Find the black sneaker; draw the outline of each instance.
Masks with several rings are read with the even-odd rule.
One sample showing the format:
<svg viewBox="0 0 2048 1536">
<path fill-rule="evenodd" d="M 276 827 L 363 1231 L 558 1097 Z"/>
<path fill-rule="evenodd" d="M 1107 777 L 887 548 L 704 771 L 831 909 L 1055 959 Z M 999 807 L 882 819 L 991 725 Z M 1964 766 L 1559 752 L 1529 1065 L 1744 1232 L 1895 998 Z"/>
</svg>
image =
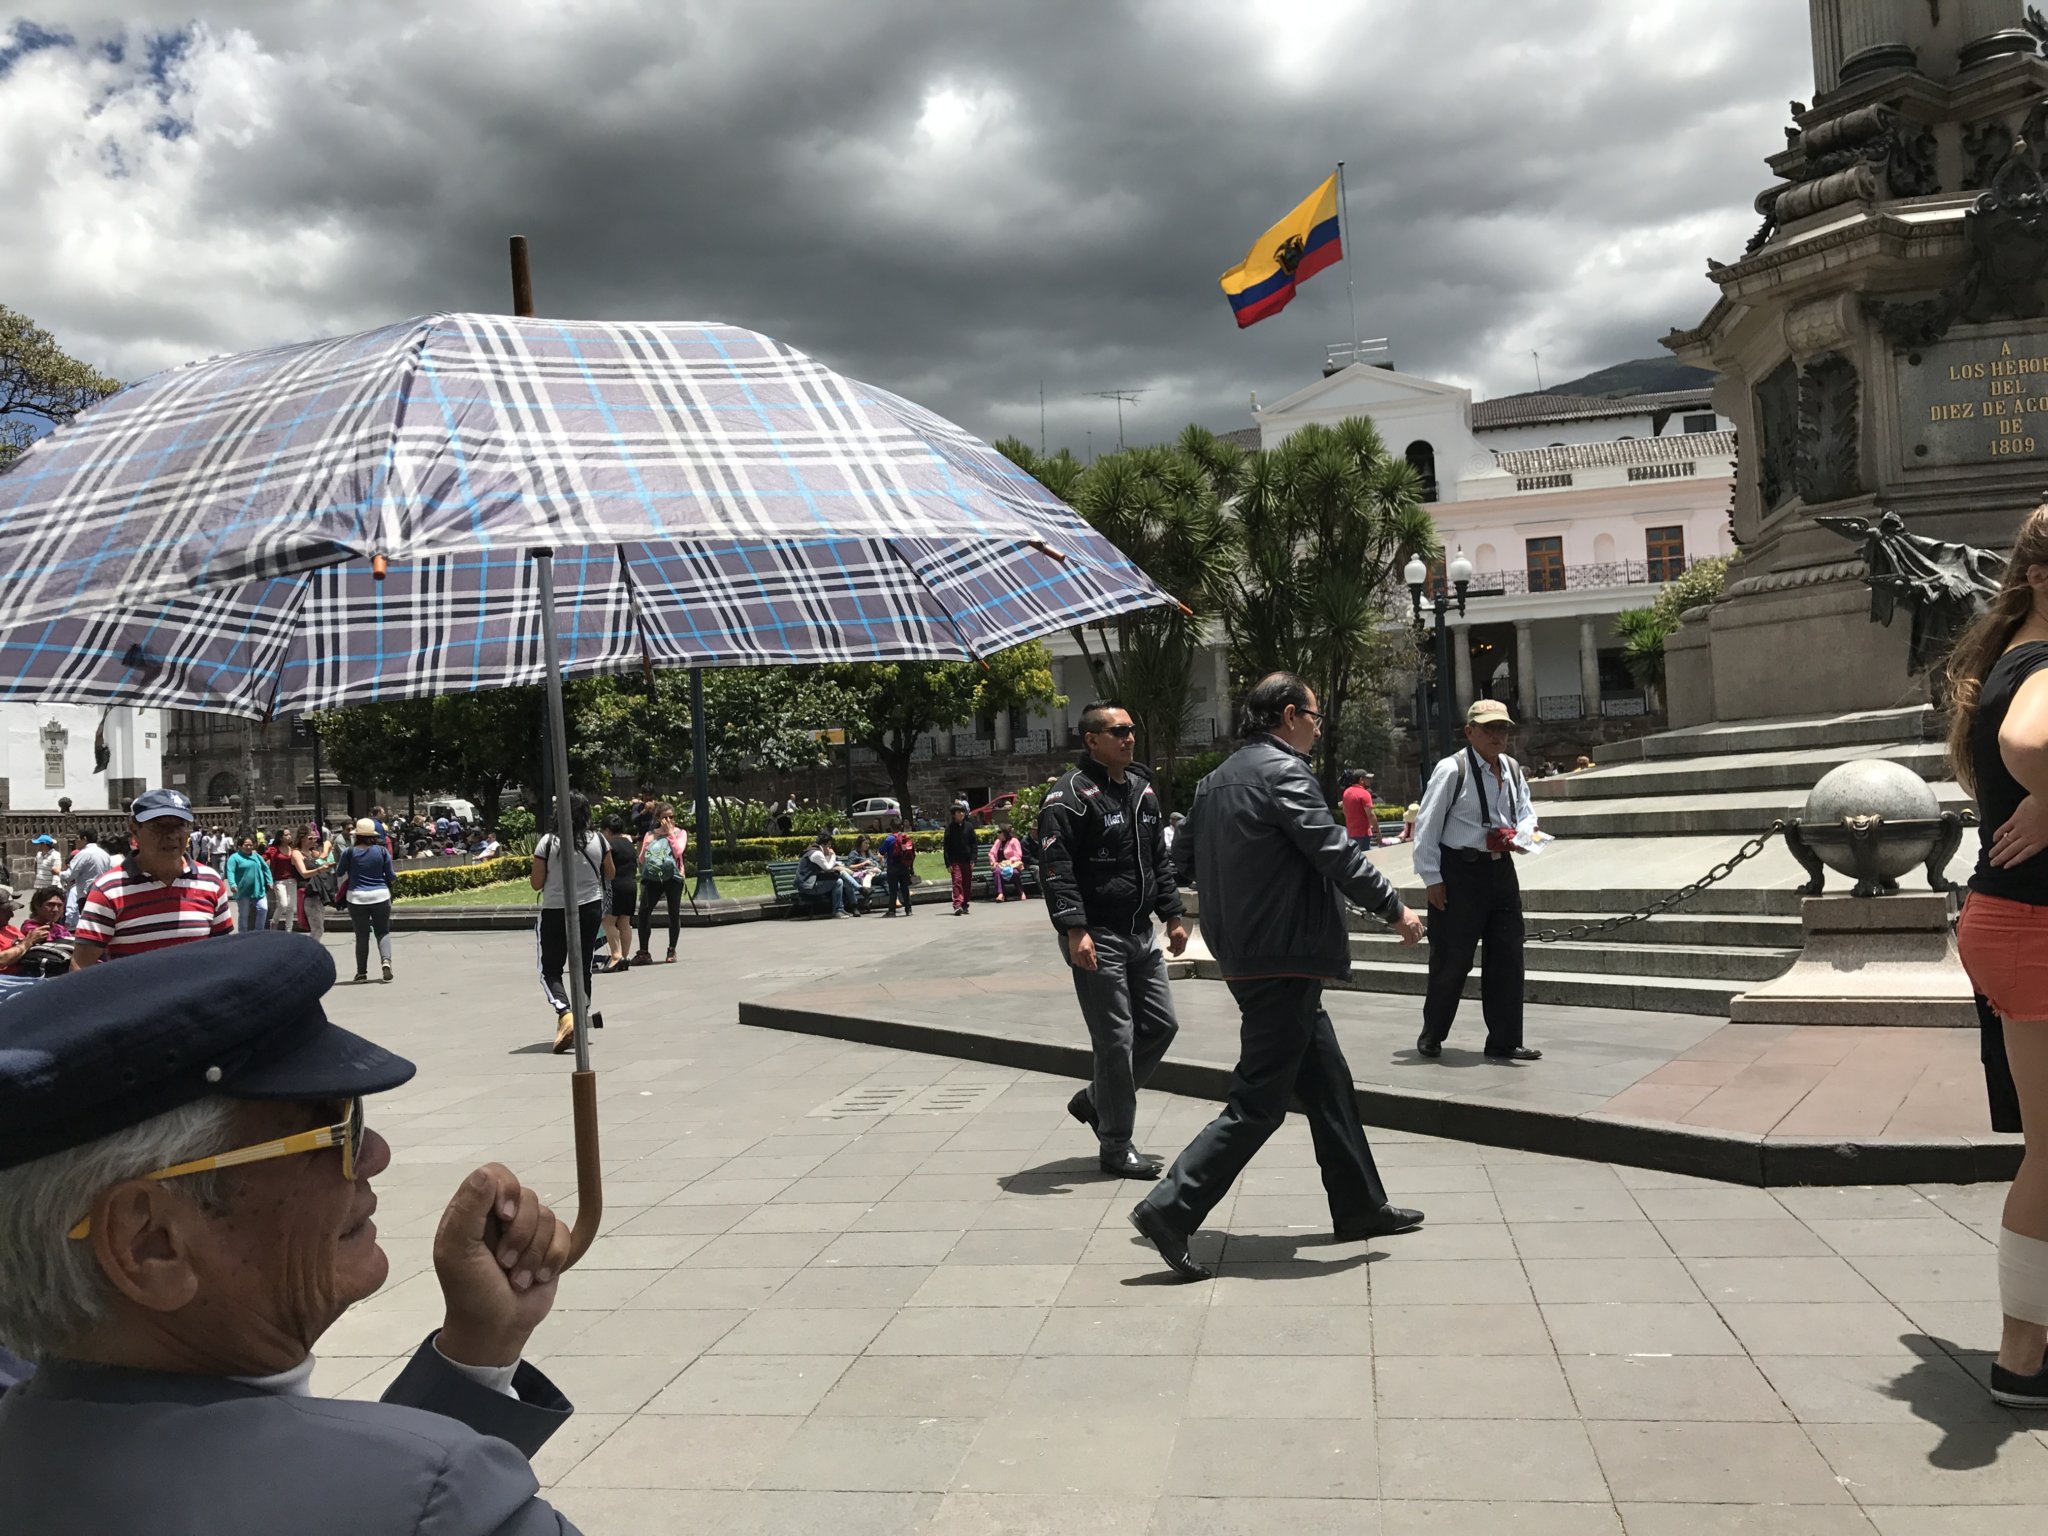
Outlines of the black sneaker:
<svg viewBox="0 0 2048 1536">
<path fill-rule="evenodd" d="M 2048 1364 L 2034 1374 L 2024 1376 L 2006 1369 L 1994 1361 L 1990 1374 L 1990 1392 L 1994 1400 L 2005 1406 L 2020 1408 L 2048 1408 Z"/>
</svg>

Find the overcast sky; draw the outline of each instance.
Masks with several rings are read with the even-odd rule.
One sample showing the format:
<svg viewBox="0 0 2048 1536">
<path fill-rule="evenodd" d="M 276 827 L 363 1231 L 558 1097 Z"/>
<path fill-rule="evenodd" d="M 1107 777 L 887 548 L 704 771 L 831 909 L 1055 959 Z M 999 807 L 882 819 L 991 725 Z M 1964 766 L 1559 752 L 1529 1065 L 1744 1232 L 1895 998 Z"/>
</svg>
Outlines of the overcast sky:
<svg viewBox="0 0 2048 1536">
<path fill-rule="evenodd" d="M 1399 367 L 1499 396 L 1549 382 L 1657 350 L 1656 337 L 1700 317 L 1713 299 L 1704 259 L 1738 255 L 1791 99 L 1812 91 L 1805 6 L 1789 0 L 1135 0 L 127 0 L 28 0 L 27 21 L 0 21 L 0 302 L 34 315 L 76 353 L 128 377 L 200 356 L 358 328 L 416 312 L 508 308 L 505 236 L 532 238 L 540 312 L 591 318 L 718 319 L 764 331 L 992 436 L 1038 437 L 1041 380 L 1051 447 L 1114 444 L 1117 408 L 1088 391 L 1142 389 L 1125 432 L 1153 440 L 1194 419 L 1220 430 L 1247 424 L 1250 391 L 1269 403 L 1318 377 L 1325 346 L 1350 336 L 1343 265 L 1319 275 L 1281 315 L 1238 333 L 1216 278 L 1342 158 L 1347 161 L 1360 330 L 1390 337 Z"/>
</svg>

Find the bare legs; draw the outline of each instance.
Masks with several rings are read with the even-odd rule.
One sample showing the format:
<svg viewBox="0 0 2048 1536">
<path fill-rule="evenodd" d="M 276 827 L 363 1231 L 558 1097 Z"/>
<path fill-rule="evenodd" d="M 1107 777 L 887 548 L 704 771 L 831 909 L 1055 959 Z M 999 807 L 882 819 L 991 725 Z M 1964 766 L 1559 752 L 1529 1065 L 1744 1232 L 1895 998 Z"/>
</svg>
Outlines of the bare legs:
<svg viewBox="0 0 2048 1536">
<path fill-rule="evenodd" d="M 2009 1188 L 2001 1225 L 2023 1237 L 2048 1241 L 2048 1021 L 2005 1021 L 2004 1037 L 2009 1062 L 2021 1106 L 2026 1145 L 2022 1165 Z M 1998 1363 L 2021 1376 L 2041 1371 L 2048 1342 L 2048 1326 L 2008 1315 L 2004 1317 Z"/>
</svg>

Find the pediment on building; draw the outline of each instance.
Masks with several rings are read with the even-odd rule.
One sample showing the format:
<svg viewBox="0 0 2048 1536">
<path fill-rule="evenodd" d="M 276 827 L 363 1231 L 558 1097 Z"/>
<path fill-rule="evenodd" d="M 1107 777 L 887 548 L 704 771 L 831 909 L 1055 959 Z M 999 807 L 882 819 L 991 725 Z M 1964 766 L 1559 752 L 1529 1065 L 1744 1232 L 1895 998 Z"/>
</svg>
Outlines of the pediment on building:
<svg viewBox="0 0 2048 1536">
<path fill-rule="evenodd" d="M 1440 410 L 1447 407 L 1463 410 L 1469 405 L 1469 391 L 1460 387 L 1363 364 L 1352 364 L 1261 410 L 1260 417 L 1280 417 L 1329 413 L 1374 415 L 1390 413 L 1402 407 Z"/>
</svg>

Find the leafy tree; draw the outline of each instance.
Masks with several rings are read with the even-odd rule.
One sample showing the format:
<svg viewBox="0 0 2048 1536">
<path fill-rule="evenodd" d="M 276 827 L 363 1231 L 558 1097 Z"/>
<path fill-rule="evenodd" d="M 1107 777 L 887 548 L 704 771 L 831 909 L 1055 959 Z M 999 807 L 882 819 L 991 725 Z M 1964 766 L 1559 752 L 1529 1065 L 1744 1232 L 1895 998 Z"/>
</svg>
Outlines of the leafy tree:
<svg viewBox="0 0 2048 1536">
<path fill-rule="evenodd" d="M 1383 695 L 1394 672 L 1412 659 L 1412 644 L 1393 598 L 1401 568 L 1413 553 L 1435 558 L 1442 550 L 1415 468 L 1389 452 L 1369 419 L 1351 417 L 1333 426 L 1305 426 L 1278 447 L 1234 459 L 1209 451 L 1228 480 L 1226 512 L 1238 558 L 1221 600 L 1234 674 L 1246 683 L 1276 669 L 1297 672 L 1315 688 L 1324 717 L 1323 787 L 1334 803 L 1348 707 Z"/>
<path fill-rule="evenodd" d="M 0 304 L 0 469 L 12 461 L 36 436 L 35 420 L 51 426 L 63 423 L 82 410 L 121 389 L 120 382 L 65 354 L 52 336 L 23 314 Z"/>
<path fill-rule="evenodd" d="M 895 798 L 909 811 L 909 764 L 917 737 L 929 731 L 950 728 L 979 714 L 1031 704 L 1062 705 L 1067 701 L 1056 691 L 1049 654 L 1041 643 L 1031 642 L 994 654 L 981 663 L 917 662 L 831 664 L 816 669 L 823 680 L 840 691 L 846 702 L 846 718 L 852 741 L 876 752 L 888 774 Z"/>
<path fill-rule="evenodd" d="M 1623 640 L 1623 659 L 1633 681 L 1648 691 L 1660 690 L 1665 680 L 1665 649 L 1668 638 L 1680 627 L 1684 612 L 1714 602 L 1722 592 L 1730 562 L 1727 557 L 1712 557 L 1695 562 L 1663 589 L 1650 607 L 1619 612 L 1614 619 L 1615 634 Z"/>
<path fill-rule="evenodd" d="M 817 732 L 843 724 L 849 710 L 848 698 L 809 667 L 709 668 L 704 675 L 708 776 L 717 782 L 762 769 L 780 773 L 824 764 L 830 754 Z M 651 677 L 606 678 L 590 695 L 581 718 L 582 728 L 615 769 L 626 771 L 636 784 L 687 784 L 694 774 L 689 671 L 667 669 Z M 713 810 L 728 844 L 740 836 L 742 803 L 731 796 L 714 797 Z"/>
<path fill-rule="evenodd" d="M 1069 501 L 1090 524 L 1182 605 L 1126 614 L 1092 625 L 1099 651 L 1083 628 L 1074 631 L 1100 695 L 1118 700 L 1131 714 L 1138 733 L 1138 757 L 1157 768 L 1157 788 L 1170 810 L 1174 796 L 1175 768 L 1193 711 L 1196 663 L 1204 648 L 1204 620 L 1214 612 L 1235 563 L 1231 531 L 1223 515 L 1217 485 L 1231 480 L 1213 467 L 1219 449 L 1236 454 L 1200 428 L 1190 427 L 1176 447 L 1144 447 L 1106 456 L 1084 470 L 1067 454 L 1041 460 L 1013 438 L 997 445 L 1056 494 Z"/>
</svg>

